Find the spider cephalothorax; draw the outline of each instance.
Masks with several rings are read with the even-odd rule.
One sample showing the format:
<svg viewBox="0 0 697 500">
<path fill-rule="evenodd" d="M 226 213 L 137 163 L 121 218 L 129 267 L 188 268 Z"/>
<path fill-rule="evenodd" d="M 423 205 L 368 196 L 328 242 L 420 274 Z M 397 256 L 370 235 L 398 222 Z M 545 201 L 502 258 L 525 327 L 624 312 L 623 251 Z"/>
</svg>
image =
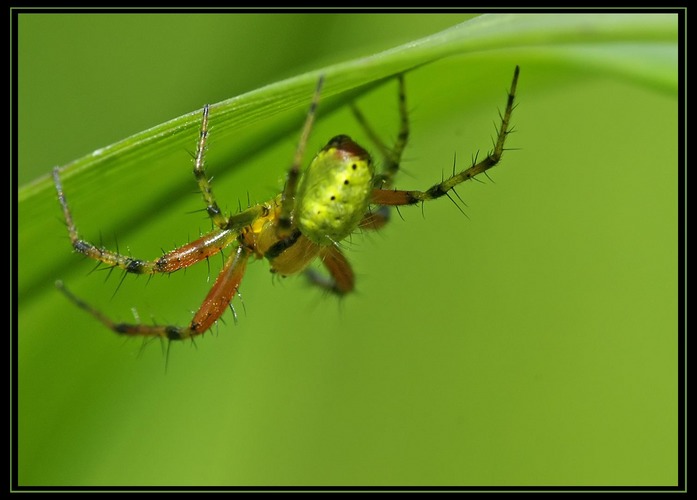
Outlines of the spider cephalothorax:
<svg viewBox="0 0 697 500">
<path fill-rule="evenodd" d="M 285 276 L 306 272 L 314 284 L 341 296 L 354 290 L 354 274 L 338 243 L 358 229 L 377 230 L 387 222 L 386 207 L 416 204 L 446 196 L 457 185 L 491 168 L 500 161 L 509 129 L 519 71 L 516 67 L 493 150 L 482 160 L 423 191 L 396 190 L 392 187 L 408 138 L 409 130 L 403 74 L 398 76 L 399 90 L 400 129 L 395 145 L 389 149 L 378 140 L 357 108 L 353 107 L 358 122 L 364 127 L 384 158 L 384 167 L 378 174 L 368 152 L 346 135 L 337 135 L 316 155 L 302 175 L 300 171 L 305 146 L 312 126 L 323 81 L 319 79 L 297 150 L 282 193 L 267 202 L 254 205 L 234 215 L 227 216 L 220 210 L 204 168 L 204 158 L 208 133 L 209 106 L 204 106 L 194 165 L 194 175 L 206 205 L 206 210 L 215 227 L 213 231 L 154 260 L 141 260 L 102 248 L 80 239 L 64 194 L 58 167 L 53 170 L 53 178 L 74 250 L 110 266 L 120 268 L 129 273 L 142 274 L 170 273 L 188 267 L 228 248 L 232 248 L 215 282 L 188 326 L 117 323 L 71 293 L 58 281 L 57 286 L 74 302 L 117 333 L 128 335 L 154 336 L 172 340 L 190 338 L 209 330 L 224 313 L 237 293 L 250 258 L 263 259 L 269 262 L 272 272 Z M 329 275 L 322 275 L 306 268 L 319 257 Z"/>
</svg>

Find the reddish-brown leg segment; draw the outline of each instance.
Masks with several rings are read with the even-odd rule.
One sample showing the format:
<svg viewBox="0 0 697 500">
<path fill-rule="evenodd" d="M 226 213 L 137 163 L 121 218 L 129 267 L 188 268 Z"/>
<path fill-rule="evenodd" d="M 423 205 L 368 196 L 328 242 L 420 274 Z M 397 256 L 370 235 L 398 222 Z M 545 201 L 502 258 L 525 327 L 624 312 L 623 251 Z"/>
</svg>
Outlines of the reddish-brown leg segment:
<svg viewBox="0 0 697 500">
<path fill-rule="evenodd" d="M 188 329 L 184 331 L 189 336 L 204 332 L 210 328 L 223 314 L 238 291 L 246 269 L 246 265 L 251 254 L 245 247 L 239 246 L 236 251 L 228 257 L 222 270 L 192 321 Z"/>
<path fill-rule="evenodd" d="M 353 291 L 355 284 L 355 276 L 348 261 L 338 247 L 334 246 L 327 246 L 320 249 L 319 257 L 330 276 L 326 276 L 314 269 L 307 269 L 306 274 L 311 283 L 338 295 L 344 295 Z"/>
<path fill-rule="evenodd" d="M 67 290 L 61 282 L 57 282 L 56 286 L 72 301 L 81 308 L 91 314 L 109 328 L 117 333 L 130 336 L 158 336 L 170 340 L 181 340 L 201 334 L 210 329 L 213 325 L 223 314 L 238 290 L 245 271 L 247 262 L 251 254 L 246 248 L 240 246 L 228 257 L 222 270 L 211 289 L 188 327 L 180 327 L 172 325 L 153 325 L 122 323 L 115 322 L 108 317 Z"/>
<path fill-rule="evenodd" d="M 192 265 L 216 254 L 234 242 L 237 237 L 237 231 L 233 229 L 216 230 L 174 250 L 164 254 L 160 258 L 152 260 L 143 260 L 120 254 L 97 246 L 84 240 L 80 239 L 64 194 L 58 168 L 53 170 L 53 177 L 59 200 L 62 207 L 71 243 L 74 249 L 88 257 L 100 261 L 109 266 L 118 267 L 129 273 L 142 274 L 170 273 Z"/>
<path fill-rule="evenodd" d="M 305 271 L 311 283 L 338 295 L 344 295 L 353 291 L 355 286 L 355 277 L 350 264 L 338 247 L 334 246 L 321 247 L 318 255 L 330 276 L 326 276 L 314 269 L 309 269 Z M 389 208 L 379 206 L 377 210 L 367 213 L 364 217 L 359 226 L 362 230 L 378 230 L 385 226 L 389 220 Z"/>
</svg>

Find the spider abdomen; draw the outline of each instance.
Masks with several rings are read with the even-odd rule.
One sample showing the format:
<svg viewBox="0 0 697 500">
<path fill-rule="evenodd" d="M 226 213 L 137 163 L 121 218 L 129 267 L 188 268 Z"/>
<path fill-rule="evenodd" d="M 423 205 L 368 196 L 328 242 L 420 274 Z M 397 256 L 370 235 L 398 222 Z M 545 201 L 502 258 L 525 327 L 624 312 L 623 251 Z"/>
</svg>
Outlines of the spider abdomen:
<svg viewBox="0 0 697 500">
<path fill-rule="evenodd" d="M 340 135 L 333 138 L 314 158 L 303 175 L 296 198 L 296 211 L 295 216 L 299 230 L 310 240 L 321 245 L 329 245 L 340 241 L 356 230 L 367 210 L 371 197 L 374 168 L 369 153 L 346 135 Z"/>
</svg>

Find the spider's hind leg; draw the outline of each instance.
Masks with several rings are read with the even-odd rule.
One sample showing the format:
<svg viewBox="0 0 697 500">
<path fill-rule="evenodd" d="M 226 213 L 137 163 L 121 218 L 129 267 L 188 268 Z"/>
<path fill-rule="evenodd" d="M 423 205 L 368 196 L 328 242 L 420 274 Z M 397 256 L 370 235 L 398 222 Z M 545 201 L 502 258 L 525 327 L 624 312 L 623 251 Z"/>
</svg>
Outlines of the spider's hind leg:
<svg viewBox="0 0 697 500">
<path fill-rule="evenodd" d="M 251 252 L 243 246 L 239 246 L 235 252 L 231 253 L 228 257 L 222 270 L 208 294 L 195 314 L 190 324 L 186 327 L 171 325 L 152 325 L 137 323 L 123 323 L 114 321 L 97 309 L 75 295 L 67 289 L 61 281 L 56 282 L 56 287 L 73 303 L 93 316 L 111 330 L 121 335 L 132 336 L 158 337 L 169 340 L 183 340 L 204 333 L 214 325 L 227 309 L 231 301 L 238 292 Z"/>
<path fill-rule="evenodd" d="M 332 245 L 321 248 L 319 257 L 329 274 L 325 275 L 314 269 L 307 269 L 305 273 L 310 283 L 330 292 L 340 296 L 346 295 L 354 290 L 355 282 L 355 277 L 352 269 L 348 261 L 338 247 Z"/>
<path fill-rule="evenodd" d="M 345 295 L 353 291 L 355 287 L 355 276 L 349 262 L 337 246 L 331 245 L 322 248 L 318 255 L 328 273 L 326 275 L 315 269 L 307 269 L 305 273 L 311 284 L 319 287 L 339 296 Z M 381 229 L 389 220 L 389 207 L 377 207 L 377 210 L 367 212 L 358 227 L 363 230 L 376 231 Z"/>
</svg>

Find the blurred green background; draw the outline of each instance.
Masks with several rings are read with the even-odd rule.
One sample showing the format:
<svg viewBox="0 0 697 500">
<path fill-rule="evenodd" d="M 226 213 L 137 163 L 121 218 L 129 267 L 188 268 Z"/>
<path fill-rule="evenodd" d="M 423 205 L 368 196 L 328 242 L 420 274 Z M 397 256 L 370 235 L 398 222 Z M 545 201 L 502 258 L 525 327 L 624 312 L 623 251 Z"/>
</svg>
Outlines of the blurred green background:
<svg viewBox="0 0 697 500">
<path fill-rule="evenodd" d="M 358 293 L 339 302 L 307 286 L 302 279 L 272 280 L 265 262 L 250 265 L 241 290 L 244 302 L 236 325 L 229 313 L 214 335 L 171 346 L 167 372 L 161 345 L 117 337 L 59 295 L 52 284 L 59 278 L 116 320 L 130 321 L 133 307 L 143 320 L 187 324 L 221 265 L 218 259 L 167 277 L 135 278 L 90 271 L 94 264 L 72 254 L 57 201 L 48 191 L 19 208 L 19 248 L 18 473 L 20 486 L 275 485 L 519 485 L 675 485 L 677 481 L 678 129 L 677 93 L 533 49 L 456 56 L 416 69 L 407 76 L 412 135 L 398 187 L 425 189 L 451 170 L 454 154 L 460 166 L 487 150 L 516 63 L 522 67 L 510 150 L 484 183 L 472 182 L 457 190 L 467 204 L 465 217 L 447 200 L 402 210 L 381 233 L 355 235 L 345 248 L 358 276 Z M 470 15 L 180 15 L 31 15 L 19 16 L 18 46 L 19 186 L 44 178 L 53 166 L 65 164 L 130 135 L 198 108 L 313 69 L 384 50 L 466 21 Z M 82 237 L 149 259 L 209 229 L 190 169 L 195 133 L 188 147 L 158 162 L 168 178 L 191 178 L 190 189 L 176 197 L 161 188 L 162 174 L 123 177 L 104 171 L 65 186 Z M 222 205 L 235 210 L 238 200 L 262 201 L 279 191 L 300 130 L 249 153 L 232 168 L 217 154 L 233 136 L 217 142 L 213 127 L 209 153 L 211 175 Z M 357 101 L 372 123 L 390 140 L 397 132 L 396 86 L 390 81 Z M 324 116 L 319 117 L 307 154 L 339 132 L 366 140 L 345 108 Z"/>
</svg>

